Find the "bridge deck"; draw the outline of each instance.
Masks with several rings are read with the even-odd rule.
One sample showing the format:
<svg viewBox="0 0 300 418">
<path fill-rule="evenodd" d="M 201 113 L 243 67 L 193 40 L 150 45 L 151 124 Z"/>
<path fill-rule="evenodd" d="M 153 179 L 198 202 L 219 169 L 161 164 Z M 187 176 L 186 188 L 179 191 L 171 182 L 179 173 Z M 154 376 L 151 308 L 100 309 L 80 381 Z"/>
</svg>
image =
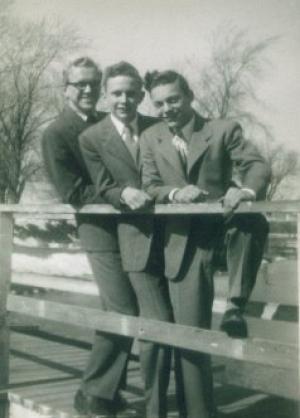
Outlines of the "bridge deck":
<svg viewBox="0 0 300 418">
<path fill-rule="evenodd" d="M 80 376 L 88 358 L 90 345 L 88 341 L 75 341 L 60 337 L 50 337 L 42 332 L 35 335 L 18 332 L 11 332 L 10 377 L 9 394 L 10 402 L 10 418 L 39 418 L 43 417 L 54 418 L 69 418 L 77 416 L 72 407 L 73 398 L 79 384 Z M 298 418 L 299 410 L 295 402 L 236 387 L 221 384 L 222 368 L 219 361 L 214 367 L 216 378 L 216 398 L 221 417 L 238 418 Z M 129 417 L 144 418 L 142 384 L 139 373 L 139 363 L 133 359 L 129 364 L 128 387 L 124 394 L 130 404 L 131 414 L 119 415 L 119 417 Z M 172 375 L 169 392 L 169 413 L 168 418 L 177 417 L 174 391 L 174 380 Z"/>
</svg>

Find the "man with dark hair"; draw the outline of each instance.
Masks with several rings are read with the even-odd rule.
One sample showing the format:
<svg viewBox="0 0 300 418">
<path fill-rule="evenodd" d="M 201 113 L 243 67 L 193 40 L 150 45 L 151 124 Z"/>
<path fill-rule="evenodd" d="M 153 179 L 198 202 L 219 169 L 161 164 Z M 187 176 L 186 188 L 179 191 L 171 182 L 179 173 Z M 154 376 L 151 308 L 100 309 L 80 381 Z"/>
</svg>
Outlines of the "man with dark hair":
<svg viewBox="0 0 300 418">
<path fill-rule="evenodd" d="M 187 325 L 210 328 L 212 318 L 214 258 L 216 249 L 224 232 L 226 233 L 227 260 L 229 277 L 229 292 L 227 308 L 220 327 L 232 337 L 247 337 L 247 325 L 243 315 L 244 308 L 255 282 L 256 276 L 262 257 L 268 226 L 264 217 L 260 214 L 244 215 L 233 214 L 234 209 L 243 201 L 251 201 L 264 198 L 270 175 L 269 166 L 253 145 L 243 139 L 241 126 L 231 120 L 206 120 L 192 109 L 193 93 L 184 77 L 174 71 L 156 72 L 146 77 L 146 84 L 157 112 L 163 120 L 144 132 L 141 141 L 142 165 L 142 175 L 144 190 L 159 203 L 191 203 L 206 200 L 223 200 L 225 216 L 169 217 L 165 227 L 165 273 L 169 280 L 169 288 L 175 322 Z M 185 350 L 176 350 L 176 373 L 182 377 L 182 388 L 181 405 L 184 411 L 182 415 L 189 418 L 208 417 L 212 415 L 214 410 L 212 376 L 209 356 Z"/>
<path fill-rule="evenodd" d="M 106 98 L 110 108 L 110 114 L 106 118 L 84 132 L 80 137 L 80 143 L 84 158 L 99 195 L 115 207 L 128 212 L 146 208 L 151 204 L 152 200 L 141 188 L 139 148 L 139 137 L 144 130 L 156 123 L 156 119 L 137 114 L 137 108 L 144 96 L 142 89 L 142 80 L 137 70 L 130 64 L 123 61 L 107 68 L 104 75 L 104 87 Z M 170 320 L 170 313 L 168 297 L 166 290 L 166 282 L 163 276 L 163 267 L 161 243 L 160 236 L 161 226 L 150 217 L 135 216 L 131 213 L 127 216 L 121 216 L 118 226 L 118 234 L 123 267 L 128 274 L 135 292 L 141 316 L 148 318 L 166 321 Z M 165 418 L 167 414 L 167 393 L 170 365 L 170 347 L 143 341 L 140 345 L 140 357 L 142 373 L 145 384 L 146 418 Z"/>
<path fill-rule="evenodd" d="M 82 131 L 103 118 L 106 114 L 95 111 L 100 92 L 101 72 L 93 60 L 85 56 L 72 62 L 64 73 L 64 92 L 66 103 L 64 110 L 46 130 L 43 137 L 42 145 L 45 164 L 51 181 L 56 188 L 64 203 L 69 203 L 77 207 L 90 203 L 103 203 L 103 199 L 96 191 L 85 164 L 79 147 L 78 136 Z M 135 315 L 137 311 L 134 294 L 127 276 L 122 269 L 115 221 L 113 217 L 90 215 L 76 215 L 78 231 L 82 246 L 86 251 L 96 282 L 100 290 L 102 309 L 130 315 Z M 124 406 L 119 390 L 124 380 L 128 358 L 133 340 L 119 336 L 97 332 L 91 355 L 82 379 L 81 387 L 76 394 L 74 404 L 75 409 L 81 414 L 99 414 L 106 417 L 115 417 L 117 411 Z"/>
</svg>

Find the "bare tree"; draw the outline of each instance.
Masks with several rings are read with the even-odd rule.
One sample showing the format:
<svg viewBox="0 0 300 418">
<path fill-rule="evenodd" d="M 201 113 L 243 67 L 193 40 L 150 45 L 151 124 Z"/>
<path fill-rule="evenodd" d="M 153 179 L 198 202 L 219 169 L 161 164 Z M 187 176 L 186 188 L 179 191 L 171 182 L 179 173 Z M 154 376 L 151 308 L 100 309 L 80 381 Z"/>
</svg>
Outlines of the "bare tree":
<svg viewBox="0 0 300 418">
<path fill-rule="evenodd" d="M 71 28 L 62 27 L 58 24 L 49 24 L 44 21 L 38 23 L 22 24 L 6 15 L 2 15 L 5 25 L 1 35 L 0 52 L 0 143 L 0 189 L 2 189 L 2 201 L 4 188 L 7 201 L 18 202 L 24 188 L 26 181 L 34 175 L 40 167 L 37 142 L 42 127 L 56 112 L 56 98 L 53 80 L 55 66 L 59 60 L 63 60 L 65 54 L 77 48 L 80 43 Z"/>
<path fill-rule="evenodd" d="M 271 164 L 273 173 L 271 184 L 268 194 L 268 200 L 274 196 L 278 187 L 285 178 L 295 174 L 298 167 L 297 160 L 297 155 L 291 153 L 275 140 L 272 129 L 260 120 L 253 111 L 249 110 L 254 104 L 258 107 L 264 105 L 256 93 L 260 80 L 264 77 L 269 63 L 267 59 L 269 49 L 278 41 L 277 37 L 268 38 L 258 41 L 251 41 L 247 31 L 238 29 L 229 25 L 225 25 L 219 28 L 212 37 L 211 58 L 208 63 L 200 70 L 201 66 L 196 56 L 187 60 L 188 64 L 187 71 L 191 73 L 191 78 L 194 82 L 193 87 L 195 94 L 195 107 L 208 118 L 233 118 L 239 120 L 243 126 L 247 139 L 254 141 L 262 151 Z"/>
<path fill-rule="evenodd" d="M 247 32 L 231 26 L 221 26 L 213 35 L 211 49 L 211 60 L 201 71 L 201 76 L 196 84 L 196 101 L 201 111 L 209 117 L 215 117 L 222 118 L 226 117 L 247 116 L 245 110 L 247 103 L 251 100 L 259 101 L 255 94 L 258 79 L 263 76 L 266 63 L 266 52 L 277 38 L 268 38 L 261 41 L 249 41 L 249 36 Z M 191 67 L 194 62 L 190 62 Z"/>
<path fill-rule="evenodd" d="M 279 145 L 271 147 L 268 155 L 272 166 L 273 176 L 272 174 L 271 183 L 268 192 L 267 200 L 272 200 L 274 196 L 276 197 L 280 197 L 292 199 L 294 196 L 284 196 L 286 195 L 281 193 L 280 187 L 283 182 L 289 178 L 296 175 L 299 171 L 299 159 L 297 154 L 293 151 L 286 150 L 282 144 Z"/>
</svg>

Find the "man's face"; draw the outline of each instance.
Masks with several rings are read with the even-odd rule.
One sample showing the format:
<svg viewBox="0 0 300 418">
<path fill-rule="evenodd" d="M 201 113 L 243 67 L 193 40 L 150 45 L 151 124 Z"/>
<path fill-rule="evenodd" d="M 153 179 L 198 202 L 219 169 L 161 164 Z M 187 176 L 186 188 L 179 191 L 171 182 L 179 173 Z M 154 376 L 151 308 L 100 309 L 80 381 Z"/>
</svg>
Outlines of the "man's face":
<svg viewBox="0 0 300 418">
<path fill-rule="evenodd" d="M 66 98 L 70 101 L 73 106 L 85 114 L 88 114 L 94 111 L 99 97 L 100 91 L 100 84 L 99 75 L 96 70 L 96 69 L 88 67 L 71 67 L 68 77 L 68 82 L 65 89 L 65 94 Z"/>
<path fill-rule="evenodd" d="M 157 111 L 158 116 L 163 119 L 167 123 L 170 128 L 181 128 L 188 122 L 192 115 L 193 111 L 191 105 L 193 99 L 192 94 L 188 94 L 183 91 L 179 84 L 177 80 L 175 82 L 154 87 L 151 91 L 151 98 L 155 107 Z"/>
<path fill-rule="evenodd" d="M 129 76 L 118 75 L 114 77 L 108 78 L 106 83 L 105 90 L 106 98 L 111 112 L 117 119 L 126 124 L 130 122 L 135 118 L 138 106 L 141 102 L 143 100 L 144 94 L 138 82 L 133 78 Z"/>
</svg>

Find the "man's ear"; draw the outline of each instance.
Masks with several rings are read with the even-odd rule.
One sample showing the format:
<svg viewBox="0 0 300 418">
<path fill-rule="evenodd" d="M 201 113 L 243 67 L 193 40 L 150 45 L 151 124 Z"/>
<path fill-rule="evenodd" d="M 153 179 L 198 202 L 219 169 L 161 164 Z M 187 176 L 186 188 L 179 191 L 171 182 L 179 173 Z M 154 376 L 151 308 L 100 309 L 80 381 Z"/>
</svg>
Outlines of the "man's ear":
<svg viewBox="0 0 300 418">
<path fill-rule="evenodd" d="M 106 85 L 102 84 L 100 86 L 100 96 L 105 99 L 107 98 L 107 96 Z"/>
<path fill-rule="evenodd" d="M 189 98 L 192 103 L 194 99 L 194 94 L 192 90 L 189 90 Z"/>
</svg>

